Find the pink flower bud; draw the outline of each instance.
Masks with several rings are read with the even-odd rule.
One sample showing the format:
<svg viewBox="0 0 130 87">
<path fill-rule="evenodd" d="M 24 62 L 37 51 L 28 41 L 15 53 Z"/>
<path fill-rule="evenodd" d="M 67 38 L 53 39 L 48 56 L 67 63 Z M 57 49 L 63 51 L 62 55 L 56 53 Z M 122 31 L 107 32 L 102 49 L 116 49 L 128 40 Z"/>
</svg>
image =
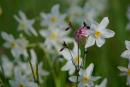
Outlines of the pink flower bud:
<svg viewBox="0 0 130 87">
<path fill-rule="evenodd" d="M 89 29 L 85 26 L 84 26 L 80 27 L 80 28 L 76 30 L 75 35 L 75 40 L 77 41 L 81 41 L 88 37 L 89 33 Z"/>
</svg>

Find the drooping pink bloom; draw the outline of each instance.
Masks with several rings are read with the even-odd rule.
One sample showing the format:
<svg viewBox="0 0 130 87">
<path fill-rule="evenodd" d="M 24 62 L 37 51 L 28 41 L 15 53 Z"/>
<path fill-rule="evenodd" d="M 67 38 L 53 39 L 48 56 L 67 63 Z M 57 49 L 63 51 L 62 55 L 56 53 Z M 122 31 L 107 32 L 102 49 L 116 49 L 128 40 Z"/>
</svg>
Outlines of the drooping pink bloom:
<svg viewBox="0 0 130 87">
<path fill-rule="evenodd" d="M 77 41 L 81 41 L 88 37 L 89 33 L 89 27 L 85 26 L 81 26 L 80 28 L 76 30 L 75 35 L 75 40 Z"/>
</svg>

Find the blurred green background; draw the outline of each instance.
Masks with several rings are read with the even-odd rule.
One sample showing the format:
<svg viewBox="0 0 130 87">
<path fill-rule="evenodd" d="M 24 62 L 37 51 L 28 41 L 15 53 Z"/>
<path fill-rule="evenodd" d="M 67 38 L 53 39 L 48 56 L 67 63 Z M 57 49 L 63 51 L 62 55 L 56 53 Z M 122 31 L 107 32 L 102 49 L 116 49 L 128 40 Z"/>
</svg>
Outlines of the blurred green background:
<svg viewBox="0 0 130 87">
<path fill-rule="evenodd" d="M 104 18 L 102 17 L 107 16 L 111 19 L 110 20 L 109 28 L 116 32 L 116 36 L 106 41 L 106 44 L 102 46 L 104 47 L 99 48 L 95 46 L 89 49 L 89 51 L 87 57 L 87 64 L 88 64 L 92 62 L 95 64 L 94 76 L 95 75 L 103 76 L 103 78 L 108 78 L 108 87 L 128 87 L 124 85 L 126 84 L 126 77 L 120 77 L 119 74 L 120 73 L 118 69 L 117 70 L 117 66 L 121 65 L 127 67 L 128 62 L 127 60 L 120 57 L 120 55 L 125 49 L 125 45 L 124 41 L 126 40 L 130 40 L 130 31 L 128 31 L 126 30 L 126 26 L 128 22 L 128 20 L 126 16 L 127 9 L 129 4 L 130 4 L 130 0 L 108 0 L 108 8 L 99 19 L 96 20 L 101 20 L 100 18 Z M 36 18 L 39 17 L 40 13 L 41 12 L 45 11 L 46 12 L 50 12 L 51 7 L 55 4 L 60 3 L 61 7 L 60 8 L 62 12 L 67 8 L 67 4 L 63 3 L 63 0 L 0 0 L 0 6 L 2 9 L 2 13 L 0 16 L 0 31 L 6 31 L 6 32 L 14 34 L 16 36 L 17 36 L 17 32 L 16 31 L 17 27 L 17 23 L 13 16 L 14 14 L 18 14 L 18 11 L 21 10 L 26 13 L 29 18 L 35 18 L 38 20 L 40 20 Z M 46 87 L 51 87 L 54 85 L 50 85 L 54 82 L 48 80 L 48 81 L 44 83 L 48 86 Z M 0 41 L 1 47 L 3 42 L 2 41 L 0 37 Z M 46 65 L 44 64 L 44 66 L 48 66 Z M 59 81 L 59 83 L 61 82 L 63 81 Z M 65 72 L 60 72 L 63 73 Z"/>
</svg>

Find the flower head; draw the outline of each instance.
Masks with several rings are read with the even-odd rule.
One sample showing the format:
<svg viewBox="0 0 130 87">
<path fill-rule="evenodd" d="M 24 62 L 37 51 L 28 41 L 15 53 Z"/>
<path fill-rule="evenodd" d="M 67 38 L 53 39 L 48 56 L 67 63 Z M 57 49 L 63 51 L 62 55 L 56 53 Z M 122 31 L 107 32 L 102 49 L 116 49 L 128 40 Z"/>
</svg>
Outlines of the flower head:
<svg viewBox="0 0 130 87">
<path fill-rule="evenodd" d="M 113 31 L 106 28 L 109 22 L 109 21 L 108 17 L 107 17 L 103 18 L 103 19 L 100 24 L 93 24 L 91 25 L 90 34 L 87 40 L 86 45 L 85 47 L 89 47 L 95 44 L 96 43 L 98 47 L 101 47 L 105 42 L 105 38 L 110 38 L 114 36 L 115 34 Z"/>
<path fill-rule="evenodd" d="M 76 42 L 74 42 L 74 47 L 70 55 L 70 53 L 69 53 L 67 49 L 64 49 L 61 53 L 63 56 L 67 61 L 67 63 L 60 69 L 63 71 L 69 71 L 70 76 L 71 75 L 75 72 L 76 68 L 77 67 L 81 66 L 82 60 L 82 59 L 81 57 L 79 52 L 79 57 L 77 52 L 78 50 L 78 47 Z M 72 57 L 71 55 L 72 53 Z M 80 52 L 80 49 L 79 51 Z"/>
<path fill-rule="evenodd" d="M 20 18 L 15 15 L 16 16 L 14 16 L 18 23 L 19 23 L 18 30 L 20 31 L 24 31 L 27 35 L 31 35 L 32 34 L 36 36 L 38 35 L 36 31 L 33 27 L 34 22 L 33 18 L 32 20 L 28 20 L 25 15 L 21 10 L 19 13 L 20 17 Z"/>
<path fill-rule="evenodd" d="M 87 26 L 81 26 L 80 28 L 76 30 L 75 35 L 75 40 L 77 41 L 81 41 L 88 37 L 89 33 L 89 30 Z"/>
<path fill-rule="evenodd" d="M 121 75 L 126 76 L 127 76 L 127 85 L 130 85 L 130 62 L 128 65 L 128 68 L 120 66 L 118 66 L 118 68 L 121 72 Z"/>
<path fill-rule="evenodd" d="M 15 39 L 12 35 L 5 32 L 2 32 L 1 34 L 2 38 L 6 41 L 4 44 L 5 49 L 6 48 L 10 48 L 11 50 L 12 55 L 16 58 L 19 58 L 21 56 L 19 55 L 24 55 L 24 57 L 27 57 L 28 56 L 26 48 L 27 48 L 28 42 L 25 38 L 21 38 Z"/>
<path fill-rule="evenodd" d="M 93 87 L 94 85 L 93 81 L 95 81 L 101 78 L 99 77 L 93 77 L 92 74 L 94 66 L 94 64 L 92 63 L 85 69 L 87 70 L 80 70 L 79 75 L 79 79 L 78 80 L 79 82 L 78 87 L 87 87 L 85 86 L 89 87 Z M 75 82 L 77 81 L 77 77 L 75 76 L 71 76 L 69 79 L 70 81 Z"/>
<path fill-rule="evenodd" d="M 72 42 L 72 40 L 69 36 L 68 38 L 68 34 L 69 32 L 63 30 L 57 27 L 49 27 L 49 29 L 48 30 L 44 30 L 44 29 L 40 31 L 40 34 L 43 35 L 41 36 L 45 38 L 45 43 L 44 41 L 43 47 L 47 49 L 47 51 L 48 49 L 50 53 L 51 52 L 53 51 L 51 50 L 55 48 L 58 52 L 60 47 L 61 49 L 61 45 L 62 41 Z"/>
<path fill-rule="evenodd" d="M 107 79 L 105 79 L 99 84 L 101 85 L 95 85 L 95 87 L 107 87 Z"/>
<path fill-rule="evenodd" d="M 80 24 L 84 19 L 83 18 L 83 13 L 84 15 L 83 10 L 80 6 L 74 5 L 76 6 L 71 6 L 68 10 L 68 16 L 70 21 Z"/>
<path fill-rule="evenodd" d="M 30 54 L 31 54 L 31 60 L 30 60 L 32 65 L 33 71 L 34 72 L 33 74 L 34 74 L 35 78 L 39 78 L 39 81 L 40 83 L 43 83 L 43 79 L 42 79 L 45 76 L 49 75 L 49 72 L 46 71 L 43 69 L 43 63 L 42 62 L 38 63 L 38 61 L 37 61 L 37 56 L 34 50 L 32 49 L 30 50 Z M 19 67 L 18 68 L 21 69 L 22 73 L 24 73 L 25 76 L 27 76 L 30 80 L 33 80 L 32 71 L 29 65 L 28 65 L 28 62 L 22 62 L 20 61 L 18 62 L 18 65 Z M 38 64 L 38 69 L 37 69 L 37 64 Z M 37 72 L 39 76 L 37 76 Z M 37 71 L 38 70 L 38 71 Z"/>
<path fill-rule="evenodd" d="M 121 57 L 125 58 L 130 59 L 130 41 L 127 41 L 126 39 L 125 43 L 127 51 L 126 49 L 121 55 Z"/>
<path fill-rule="evenodd" d="M 65 20 L 66 15 L 65 14 L 61 15 L 63 14 L 60 14 L 59 10 L 60 6 L 61 5 L 57 4 L 53 6 L 51 10 L 51 13 L 41 13 L 42 20 L 41 24 L 42 26 L 51 27 L 49 26 L 60 27 L 61 28 L 66 27 L 66 24 L 64 18 Z"/>
<path fill-rule="evenodd" d="M 38 87 L 38 85 L 37 84 L 33 82 L 28 80 L 28 78 L 27 78 L 23 75 L 22 75 L 21 71 L 20 73 L 18 69 L 15 69 L 15 73 L 14 80 L 10 80 L 9 82 L 11 86 L 12 87 Z"/>
</svg>

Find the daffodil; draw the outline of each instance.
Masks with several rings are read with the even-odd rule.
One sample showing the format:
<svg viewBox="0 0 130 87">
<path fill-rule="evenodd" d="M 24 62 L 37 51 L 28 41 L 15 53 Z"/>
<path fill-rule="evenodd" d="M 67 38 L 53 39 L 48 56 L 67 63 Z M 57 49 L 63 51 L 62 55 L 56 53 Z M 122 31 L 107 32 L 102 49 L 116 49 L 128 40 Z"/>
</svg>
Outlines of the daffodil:
<svg viewBox="0 0 130 87">
<path fill-rule="evenodd" d="M 95 44 L 95 42 L 97 46 L 100 47 L 105 43 L 105 38 L 110 38 L 114 36 L 116 34 L 111 30 L 106 28 L 109 22 L 109 21 L 108 17 L 104 17 L 100 24 L 93 24 L 89 27 L 92 28 L 90 30 L 90 34 L 87 40 L 86 44 L 85 48 L 86 46 L 86 48 L 91 46 Z"/>
<path fill-rule="evenodd" d="M 80 70 L 78 80 L 78 84 L 79 82 L 78 87 L 87 87 L 85 86 L 89 87 L 93 87 L 94 85 L 94 83 L 93 82 L 101 78 L 99 77 L 93 77 L 92 74 L 94 66 L 94 64 L 92 63 L 85 69 L 87 70 Z M 73 76 L 69 77 L 69 80 L 73 82 L 77 82 L 77 76 Z"/>
<path fill-rule="evenodd" d="M 19 24 L 18 27 L 18 31 L 24 31 L 27 35 L 31 35 L 32 34 L 36 36 L 38 35 L 36 31 L 33 26 L 33 25 L 35 21 L 34 19 L 31 20 L 27 19 L 26 15 L 21 11 L 19 11 L 19 16 L 21 17 L 15 16 L 17 15 L 14 16 L 16 20 Z"/>
<path fill-rule="evenodd" d="M 130 59 L 130 41 L 127 41 L 126 39 L 125 43 L 127 51 L 126 49 L 121 55 L 121 57 L 125 58 Z"/>
<path fill-rule="evenodd" d="M 21 56 L 19 55 L 24 55 L 24 57 L 27 57 L 28 55 L 26 48 L 27 48 L 28 42 L 25 38 L 20 38 L 16 39 L 13 37 L 14 36 L 5 32 L 2 32 L 1 34 L 2 38 L 6 41 L 3 46 L 6 48 L 10 48 L 11 50 L 12 55 L 16 58 L 19 58 Z"/>
<path fill-rule="evenodd" d="M 45 29 L 39 31 L 41 32 L 39 32 L 41 35 L 42 36 L 45 38 L 45 41 L 43 45 L 41 46 L 45 48 L 50 52 L 51 52 L 54 47 L 58 52 L 59 48 L 61 48 L 61 43 L 64 41 L 68 42 L 72 42 L 72 39 L 69 37 L 68 36 L 69 32 L 68 31 L 64 31 L 64 30 L 57 27 L 49 27 L 48 31 L 47 29 L 43 30 Z"/>
<path fill-rule="evenodd" d="M 28 80 L 28 78 L 27 78 L 23 75 L 22 75 L 21 71 L 20 73 L 18 69 L 15 69 L 15 73 L 14 80 L 10 80 L 9 82 L 11 86 L 12 87 L 37 87 L 39 86 L 35 83 Z"/>
<path fill-rule="evenodd" d="M 128 65 L 128 68 L 120 66 L 118 66 L 118 68 L 121 72 L 122 77 L 123 76 L 127 76 L 127 83 L 125 84 L 130 85 L 130 62 Z"/>
<path fill-rule="evenodd" d="M 74 47 L 70 55 L 69 51 L 66 49 L 61 52 L 61 53 L 63 56 L 67 61 L 67 63 L 60 69 L 63 71 L 68 71 L 71 76 L 75 71 L 76 69 L 76 67 L 80 67 L 82 63 L 82 59 L 80 55 L 80 49 L 79 51 L 79 55 L 78 52 L 78 47 L 76 42 L 74 42 Z M 71 55 L 72 53 L 72 57 Z"/>
<path fill-rule="evenodd" d="M 41 20 L 41 25 L 44 26 L 51 27 L 49 26 L 60 27 L 61 28 L 66 27 L 65 19 L 66 15 L 64 14 L 60 14 L 59 7 L 60 9 L 60 5 L 58 4 L 57 4 L 53 6 L 50 13 L 41 13 L 42 21 Z"/>
</svg>

